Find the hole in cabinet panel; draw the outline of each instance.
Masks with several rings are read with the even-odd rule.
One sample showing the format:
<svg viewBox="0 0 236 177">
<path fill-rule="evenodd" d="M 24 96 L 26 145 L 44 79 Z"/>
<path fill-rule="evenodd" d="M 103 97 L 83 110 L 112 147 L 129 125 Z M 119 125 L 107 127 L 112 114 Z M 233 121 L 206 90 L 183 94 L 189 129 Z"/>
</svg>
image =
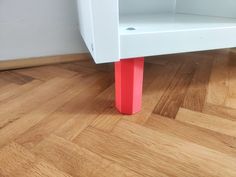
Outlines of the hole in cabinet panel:
<svg viewBox="0 0 236 177">
<path fill-rule="evenodd" d="M 133 31 L 137 29 L 133 27 L 129 27 L 125 29 L 128 31 Z"/>
</svg>

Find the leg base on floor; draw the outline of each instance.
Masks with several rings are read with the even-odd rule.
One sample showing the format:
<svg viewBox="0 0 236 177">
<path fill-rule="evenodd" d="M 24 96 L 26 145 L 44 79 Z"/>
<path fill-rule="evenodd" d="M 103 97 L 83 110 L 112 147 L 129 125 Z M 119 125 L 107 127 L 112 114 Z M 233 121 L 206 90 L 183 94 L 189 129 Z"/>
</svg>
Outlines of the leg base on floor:
<svg viewBox="0 0 236 177">
<path fill-rule="evenodd" d="M 135 58 L 133 59 L 124 59 L 120 61 L 115 63 L 115 84 L 116 102 L 116 106 L 119 111 L 123 114 L 131 115 L 141 111 L 142 99 L 143 76 L 144 66 L 144 58 Z"/>
</svg>

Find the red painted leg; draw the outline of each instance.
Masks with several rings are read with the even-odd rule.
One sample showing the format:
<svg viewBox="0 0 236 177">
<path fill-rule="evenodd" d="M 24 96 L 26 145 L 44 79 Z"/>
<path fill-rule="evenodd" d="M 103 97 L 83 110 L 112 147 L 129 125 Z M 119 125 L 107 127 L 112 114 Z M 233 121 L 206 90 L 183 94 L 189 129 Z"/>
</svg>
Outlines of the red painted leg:
<svg viewBox="0 0 236 177">
<path fill-rule="evenodd" d="M 144 68 L 144 58 L 136 58 L 134 59 L 125 59 L 115 63 L 115 79 L 116 101 L 116 106 L 119 111 L 123 114 L 126 114 L 131 115 L 141 111 L 142 97 L 143 74 Z"/>
</svg>

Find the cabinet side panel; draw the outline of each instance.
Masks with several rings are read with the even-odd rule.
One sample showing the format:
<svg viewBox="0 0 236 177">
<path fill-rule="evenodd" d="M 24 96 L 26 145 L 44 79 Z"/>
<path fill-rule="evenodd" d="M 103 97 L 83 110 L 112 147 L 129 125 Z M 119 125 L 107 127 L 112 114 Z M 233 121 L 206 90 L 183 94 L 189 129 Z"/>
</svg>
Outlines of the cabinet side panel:
<svg viewBox="0 0 236 177">
<path fill-rule="evenodd" d="M 119 61 L 119 5 L 118 0 L 92 0 L 93 23 L 94 33 L 94 41 L 93 45 L 96 55 L 95 59 L 94 57 L 96 63 L 105 63 L 110 62 Z"/>
<path fill-rule="evenodd" d="M 236 1 L 234 0 L 177 0 L 177 3 L 176 12 L 181 13 L 185 13 L 203 15 L 216 16 L 223 17 L 227 17 L 236 18 Z"/>
<path fill-rule="evenodd" d="M 78 10 L 79 19 L 80 29 L 81 34 L 85 42 L 87 47 L 94 58 L 96 58 L 95 53 L 92 48 L 92 44 L 94 43 L 94 39 L 93 32 L 94 34 L 93 27 L 92 11 L 92 7 L 91 0 L 77 0 Z"/>
<path fill-rule="evenodd" d="M 147 14 L 154 13 L 169 13 L 174 12 L 176 3 L 176 0 L 119 0 L 120 12 L 120 14 L 133 14 L 142 13 L 140 14 L 149 13 Z"/>
</svg>

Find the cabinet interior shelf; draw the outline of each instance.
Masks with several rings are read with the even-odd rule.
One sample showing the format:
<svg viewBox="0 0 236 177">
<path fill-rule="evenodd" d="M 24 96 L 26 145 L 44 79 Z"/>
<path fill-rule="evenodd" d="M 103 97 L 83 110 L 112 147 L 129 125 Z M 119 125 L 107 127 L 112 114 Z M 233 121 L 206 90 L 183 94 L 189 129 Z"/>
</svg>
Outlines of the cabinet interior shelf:
<svg viewBox="0 0 236 177">
<path fill-rule="evenodd" d="M 141 14 L 136 15 L 132 14 L 133 15 L 124 15 L 120 16 L 120 35 L 131 35 L 147 33 L 163 33 L 183 31 L 202 30 L 210 30 L 219 29 L 232 28 L 236 28 L 236 19 L 232 18 L 215 17 L 209 16 L 200 15 L 182 14 L 172 14 L 147 14 L 139 15 Z"/>
<path fill-rule="evenodd" d="M 193 51 L 208 50 L 219 48 L 233 47 L 236 40 L 231 37 L 236 34 L 236 19 L 232 18 L 208 16 L 202 15 L 183 14 L 179 13 L 176 14 L 172 13 L 166 13 L 164 14 L 139 14 L 121 15 L 120 18 L 119 29 L 121 58 L 140 56 L 146 56 L 167 54 Z"/>
</svg>

